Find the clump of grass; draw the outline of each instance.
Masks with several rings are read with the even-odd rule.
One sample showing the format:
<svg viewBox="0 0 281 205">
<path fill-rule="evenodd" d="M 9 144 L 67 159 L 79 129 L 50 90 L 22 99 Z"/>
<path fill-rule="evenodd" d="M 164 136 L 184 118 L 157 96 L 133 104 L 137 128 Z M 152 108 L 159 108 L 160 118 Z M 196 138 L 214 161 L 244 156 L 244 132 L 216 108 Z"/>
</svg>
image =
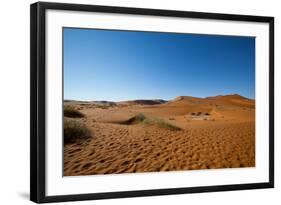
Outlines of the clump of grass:
<svg viewBox="0 0 281 205">
<path fill-rule="evenodd" d="M 173 131 L 178 131 L 182 130 L 182 129 L 162 119 L 158 118 L 146 118 L 143 122 L 144 124 L 151 125 L 155 125 L 159 127 L 167 129 Z"/>
<path fill-rule="evenodd" d="M 80 118 L 84 117 L 84 114 L 74 108 L 75 107 L 69 106 L 64 106 L 64 115 L 65 117 L 76 118 Z"/>
<path fill-rule="evenodd" d="M 130 125 L 135 124 L 142 123 L 148 125 L 155 125 L 162 128 L 168 129 L 173 131 L 177 131 L 182 129 L 178 127 L 169 123 L 164 120 L 160 118 L 150 118 L 146 117 L 143 113 L 140 113 L 136 115 L 123 123 L 124 124 Z"/>
<path fill-rule="evenodd" d="M 96 105 L 96 108 L 107 109 L 111 106 L 105 105 Z"/>
<path fill-rule="evenodd" d="M 72 143 L 81 140 L 89 138 L 91 135 L 90 130 L 87 128 L 81 123 L 76 120 L 64 118 L 64 143 Z"/>
<path fill-rule="evenodd" d="M 142 113 L 140 113 L 136 115 L 125 122 L 124 124 L 135 124 L 143 122 L 146 118 L 147 120 L 147 117 Z"/>
</svg>

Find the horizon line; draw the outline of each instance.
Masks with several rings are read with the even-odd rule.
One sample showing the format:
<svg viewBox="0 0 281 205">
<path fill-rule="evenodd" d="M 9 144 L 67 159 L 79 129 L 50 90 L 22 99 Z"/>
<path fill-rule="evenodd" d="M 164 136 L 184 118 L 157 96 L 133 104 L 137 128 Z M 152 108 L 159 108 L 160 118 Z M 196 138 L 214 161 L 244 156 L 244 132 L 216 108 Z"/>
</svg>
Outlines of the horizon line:
<svg viewBox="0 0 281 205">
<path fill-rule="evenodd" d="M 191 97 L 195 98 L 204 99 L 213 97 L 226 96 L 233 96 L 237 95 L 244 98 L 251 100 L 255 100 L 255 98 L 246 97 L 240 94 L 234 93 L 229 94 L 221 95 L 222 94 L 217 95 L 202 97 L 193 96 L 187 95 L 179 95 L 171 99 L 155 98 L 137 98 L 133 99 L 119 100 L 118 101 L 114 100 L 106 100 L 102 99 L 90 100 L 86 100 L 70 99 L 62 99 L 65 101 L 78 101 L 89 102 L 98 101 L 115 102 L 122 102 L 126 101 L 143 100 L 162 100 L 167 101 L 167 102 L 175 99 L 179 97 Z"/>
</svg>

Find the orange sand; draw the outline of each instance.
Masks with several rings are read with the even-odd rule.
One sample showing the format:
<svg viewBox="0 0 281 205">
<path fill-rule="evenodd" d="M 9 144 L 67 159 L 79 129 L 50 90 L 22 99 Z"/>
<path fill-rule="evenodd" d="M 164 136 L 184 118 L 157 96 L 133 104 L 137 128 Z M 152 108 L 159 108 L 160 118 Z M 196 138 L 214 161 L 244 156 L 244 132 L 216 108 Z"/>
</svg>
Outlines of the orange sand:
<svg viewBox="0 0 281 205">
<path fill-rule="evenodd" d="M 117 103 L 109 106 L 105 109 L 95 106 L 95 102 L 83 103 L 74 101 L 65 103 L 73 106 L 85 115 L 85 118 L 80 119 L 91 131 L 92 137 L 87 140 L 64 145 L 64 176 L 124 173 L 143 172 L 171 171 L 205 169 L 243 167 L 251 167 L 255 166 L 255 101 L 244 98 L 238 95 L 229 95 L 227 96 L 219 96 L 207 98 L 179 97 L 166 103 L 156 104 L 145 102 L 134 101 Z M 122 123 L 139 113 L 141 113 L 150 118 L 160 118 L 172 124 L 182 128 L 182 130 L 171 130 L 154 125 L 149 125 L 142 123 L 131 124 L 129 125 Z M 196 116 L 193 114 L 200 112 L 204 115 Z"/>
</svg>

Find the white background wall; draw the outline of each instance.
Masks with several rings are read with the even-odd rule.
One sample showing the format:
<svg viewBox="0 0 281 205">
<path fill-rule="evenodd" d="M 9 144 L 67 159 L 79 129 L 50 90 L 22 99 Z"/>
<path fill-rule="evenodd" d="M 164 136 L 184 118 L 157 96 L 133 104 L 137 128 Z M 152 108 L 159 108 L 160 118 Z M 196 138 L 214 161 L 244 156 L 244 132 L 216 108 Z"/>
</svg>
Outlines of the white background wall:
<svg viewBox="0 0 281 205">
<path fill-rule="evenodd" d="M 33 202 L 28 201 L 29 195 L 29 4 L 35 2 L 28 0 L 9 0 L 1 2 L 0 11 L 0 108 L 0 204 L 30 204 Z M 280 58 L 278 58 L 280 53 L 281 19 L 280 5 L 278 0 L 203 0 L 174 0 L 170 1 L 158 0 L 118 0 L 118 2 L 113 0 L 97 0 L 93 1 L 89 0 L 79 1 L 72 0 L 62 1 L 61 2 L 92 4 L 137 7 L 180 10 L 256 15 L 266 15 L 275 17 L 275 77 L 276 81 L 275 88 L 275 123 L 276 127 L 275 134 L 275 141 L 276 189 L 270 189 L 241 191 L 170 196 L 132 198 L 124 199 L 102 200 L 98 201 L 72 202 L 68 204 L 147 204 L 224 204 L 233 205 L 250 203 L 251 204 L 276 204 L 280 201 L 281 191 L 281 179 L 279 175 L 281 168 L 280 158 L 281 150 L 280 146 L 281 126 L 279 125 L 281 121 L 281 112 L 280 108 L 281 100 L 281 93 L 277 91 L 281 85 Z"/>
</svg>

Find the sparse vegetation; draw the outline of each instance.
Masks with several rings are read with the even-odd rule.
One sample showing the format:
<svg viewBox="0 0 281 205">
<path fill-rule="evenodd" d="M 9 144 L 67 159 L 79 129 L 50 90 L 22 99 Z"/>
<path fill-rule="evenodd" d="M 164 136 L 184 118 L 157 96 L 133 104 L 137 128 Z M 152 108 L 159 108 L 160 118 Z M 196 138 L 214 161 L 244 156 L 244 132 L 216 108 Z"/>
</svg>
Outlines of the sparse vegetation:
<svg viewBox="0 0 281 205">
<path fill-rule="evenodd" d="M 107 109 L 111 106 L 107 105 L 96 105 L 95 104 L 96 108 Z"/>
<path fill-rule="evenodd" d="M 86 139 L 90 137 L 91 135 L 90 130 L 87 128 L 81 123 L 77 121 L 78 120 L 64 118 L 64 143 L 72 143 L 77 141 L 80 140 Z"/>
<path fill-rule="evenodd" d="M 171 117 L 170 116 L 169 120 L 175 120 L 175 118 Z"/>
<path fill-rule="evenodd" d="M 178 131 L 182 130 L 182 129 L 172 124 L 169 124 L 171 123 L 165 121 L 165 120 L 158 118 L 146 118 L 143 122 L 144 124 L 153 125 L 157 125 L 159 127 L 167 129 L 174 131 Z"/>
<path fill-rule="evenodd" d="M 84 117 L 84 114 L 74 108 L 75 107 L 69 106 L 64 106 L 64 115 L 65 117 L 76 118 L 80 118 Z"/>
<path fill-rule="evenodd" d="M 202 116 L 203 115 L 208 116 L 211 114 L 207 112 L 204 113 L 200 111 L 198 112 L 192 112 L 191 115 L 194 116 Z"/>
<path fill-rule="evenodd" d="M 123 123 L 124 124 L 135 124 L 143 122 L 146 118 L 146 116 L 142 113 L 140 113 L 136 115 Z"/>
<path fill-rule="evenodd" d="M 168 129 L 174 131 L 180 130 L 182 129 L 178 127 L 169 123 L 164 120 L 160 118 L 150 118 L 146 117 L 143 113 L 140 113 L 135 116 L 124 122 L 121 124 L 125 124 L 129 125 L 141 123 L 148 125 L 155 125 L 159 127 Z"/>
</svg>

